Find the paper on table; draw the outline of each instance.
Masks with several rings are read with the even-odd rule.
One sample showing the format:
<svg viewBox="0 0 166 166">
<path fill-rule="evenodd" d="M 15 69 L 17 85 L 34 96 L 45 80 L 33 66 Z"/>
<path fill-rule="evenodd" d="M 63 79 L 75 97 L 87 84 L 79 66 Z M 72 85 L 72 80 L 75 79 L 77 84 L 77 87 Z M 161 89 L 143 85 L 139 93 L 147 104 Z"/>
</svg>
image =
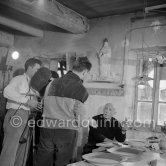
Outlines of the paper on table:
<svg viewBox="0 0 166 166">
<path fill-rule="evenodd" d="M 113 142 L 103 142 L 101 143 L 97 143 L 96 146 L 109 147 L 113 147 L 114 146 Z"/>
<path fill-rule="evenodd" d="M 146 140 L 136 139 L 126 139 L 126 142 L 132 142 L 130 141 L 137 142 L 146 142 Z"/>
</svg>

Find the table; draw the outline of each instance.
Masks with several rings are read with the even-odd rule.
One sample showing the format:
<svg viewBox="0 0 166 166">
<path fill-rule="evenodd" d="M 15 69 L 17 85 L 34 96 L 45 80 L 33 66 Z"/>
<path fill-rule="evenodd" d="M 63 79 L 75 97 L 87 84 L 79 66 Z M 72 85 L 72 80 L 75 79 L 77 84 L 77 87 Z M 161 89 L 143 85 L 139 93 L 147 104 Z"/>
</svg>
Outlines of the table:
<svg viewBox="0 0 166 166">
<path fill-rule="evenodd" d="M 156 152 L 150 151 L 146 151 L 148 152 L 144 152 L 139 156 L 134 157 L 136 158 L 130 159 L 128 160 L 119 164 L 113 165 L 115 166 L 150 166 L 149 164 L 150 162 L 151 161 L 155 161 L 151 163 L 154 163 L 150 165 L 152 166 L 166 166 L 166 152 L 165 154 L 161 154 Z M 68 166 L 95 166 L 92 164 L 88 163 L 85 161 L 81 161 L 79 162 L 67 165 Z M 157 160 L 157 164 L 156 165 L 155 162 Z"/>
</svg>

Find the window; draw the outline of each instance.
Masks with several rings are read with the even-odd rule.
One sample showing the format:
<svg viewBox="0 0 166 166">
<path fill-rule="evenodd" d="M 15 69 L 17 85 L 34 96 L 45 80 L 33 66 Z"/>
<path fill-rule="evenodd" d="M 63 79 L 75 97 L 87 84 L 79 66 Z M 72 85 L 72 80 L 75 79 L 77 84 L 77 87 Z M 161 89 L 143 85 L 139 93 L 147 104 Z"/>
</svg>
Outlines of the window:
<svg viewBox="0 0 166 166">
<path fill-rule="evenodd" d="M 61 77 L 62 76 L 67 73 L 66 65 L 66 61 L 62 61 L 58 62 L 58 71 L 57 71 L 59 76 Z"/>
<path fill-rule="evenodd" d="M 154 60 L 153 62 L 151 58 L 145 58 L 147 59 L 143 59 L 139 60 L 139 62 L 137 66 L 137 71 L 140 71 L 136 74 L 138 75 L 136 83 L 135 106 L 135 120 L 143 124 L 148 124 L 146 127 L 154 129 L 155 126 L 163 125 L 166 120 L 166 64 L 160 64 L 155 61 Z M 138 85 L 140 84 L 141 86 Z"/>
<path fill-rule="evenodd" d="M 166 64 L 162 64 L 164 65 L 160 65 L 160 69 L 158 73 L 159 73 L 159 79 L 158 88 L 159 86 L 158 90 L 159 88 L 158 97 L 159 95 L 158 100 L 158 107 L 157 122 L 158 125 L 163 125 L 166 120 Z"/>
</svg>

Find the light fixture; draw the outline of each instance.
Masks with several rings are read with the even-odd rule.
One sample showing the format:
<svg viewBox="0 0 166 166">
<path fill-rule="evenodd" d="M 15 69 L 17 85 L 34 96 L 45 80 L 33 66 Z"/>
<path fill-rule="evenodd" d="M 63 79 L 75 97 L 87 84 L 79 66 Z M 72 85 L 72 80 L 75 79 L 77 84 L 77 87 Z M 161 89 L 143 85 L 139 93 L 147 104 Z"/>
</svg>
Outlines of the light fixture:
<svg viewBox="0 0 166 166">
<path fill-rule="evenodd" d="M 152 62 L 154 60 L 151 58 L 149 58 L 149 62 Z"/>
<path fill-rule="evenodd" d="M 145 81 L 141 80 L 138 84 L 138 88 L 140 89 L 144 89 L 146 86 L 146 85 Z"/>
<path fill-rule="evenodd" d="M 11 54 L 12 59 L 17 60 L 18 59 L 20 55 L 18 51 L 13 51 Z"/>
</svg>

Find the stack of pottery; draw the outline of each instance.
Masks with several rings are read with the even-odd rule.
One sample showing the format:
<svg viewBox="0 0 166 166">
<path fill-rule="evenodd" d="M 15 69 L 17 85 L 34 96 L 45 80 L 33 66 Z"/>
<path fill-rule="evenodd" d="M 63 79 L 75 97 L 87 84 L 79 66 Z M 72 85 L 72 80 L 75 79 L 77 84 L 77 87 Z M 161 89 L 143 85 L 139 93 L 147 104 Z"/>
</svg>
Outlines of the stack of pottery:
<svg viewBox="0 0 166 166">
<path fill-rule="evenodd" d="M 148 147 L 154 150 L 159 150 L 159 145 L 160 139 L 158 137 L 154 136 L 147 138 L 147 141 Z"/>
</svg>

